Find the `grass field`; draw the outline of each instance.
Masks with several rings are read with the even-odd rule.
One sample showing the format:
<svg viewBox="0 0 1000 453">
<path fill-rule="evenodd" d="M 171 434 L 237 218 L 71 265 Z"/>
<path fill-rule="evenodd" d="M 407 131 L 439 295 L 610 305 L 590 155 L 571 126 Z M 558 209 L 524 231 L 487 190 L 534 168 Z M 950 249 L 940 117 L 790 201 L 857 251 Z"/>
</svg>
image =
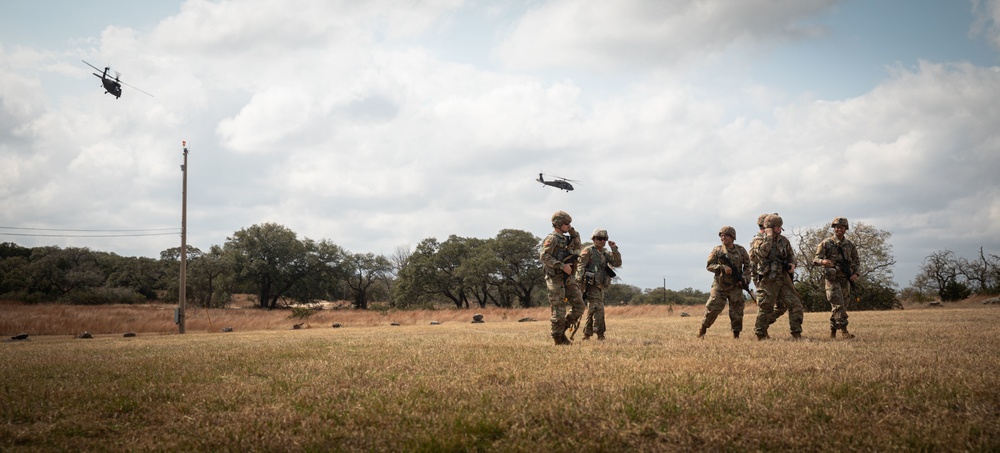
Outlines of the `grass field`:
<svg viewBox="0 0 1000 453">
<path fill-rule="evenodd" d="M 498 310 L 385 313 L 321 312 L 309 319 L 310 329 L 290 330 L 289 313 L 238 309 L 212 315 L 211 327 L 194 314 L 185 335 L 173 335 L 172 308 L 117 307 L 123 319 L 112 319 L 111 307 L 59 307 L 4 305 L 0 334 L 32 333 L 29 340 L 0 343 L 0 451 L 236 451 L 1000 451 L 1000 306 L 965 303 L 946 307 L 851 313 L 853 340 L 829 340 L 827 313 L 806 313 L 804 341 L 791 341 L 784 317 L 772 328 L 770 341 L 730 338 L 724 314 L 703 341 L 695 338 L 702 308 L 689 306 L 690 318 L 662 307 L 609 307 L 608 342 L 580 341 L 569 347 L 552 346 L 545 309 L 505 312 Z M 31 312 L 43 323 L 62 333 L 32 330 Z M 71 322 L 61 323 L 40 312 L 61 309 Z M 100 312 L 101 327 L 85 327 L 91 314 Z M 470 324 L 474 311 L 487 315 L 485 324 Z M 83 329 L 96 333 L 94 340 L 74 339 Z M 138 331 L 138 337 L 123 338 L 122 330 Z M 217 333 L 231 323 L 234 333 Z M 539 322 L 515 322 L 526 315 Z"/>
</svg>

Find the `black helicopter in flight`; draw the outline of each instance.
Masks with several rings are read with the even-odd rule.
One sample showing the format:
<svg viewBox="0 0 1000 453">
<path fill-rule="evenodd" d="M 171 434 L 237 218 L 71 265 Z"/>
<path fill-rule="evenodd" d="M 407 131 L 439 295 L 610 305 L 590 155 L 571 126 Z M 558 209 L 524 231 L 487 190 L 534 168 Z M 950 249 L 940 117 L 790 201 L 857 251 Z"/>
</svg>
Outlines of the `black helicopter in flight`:
<svg viewBox="0 0 1000 453">
<path fill-rule="evenodd" d="M 556 176 L 556 179 L 546 181 L 543 176 L 543 173 L 539 173 L 539 177 L 535 180 L 545 185 L 552 186 L 566 191 L 570 191 L 575 190 L 571 182 L 580 182 L 578 181 L 569 179 Z"/>
<path fill-rule="evenodd" d="M 114 95 L 118 99 L 122 94 L 122 84 L 152 97 L 153 95 L 138 88 L 123 82 L 119 81 L 120 74 L 116 71 L 115 76 L 113 79 L 108 75 L 109 67 L 105 67 L 102 74 L 94 73 L 92 74 L 101 79 L 103 86 L 108 94 Z M 86 64 L 96 70 L 100 71 L 102 70 L 84 60 L 81 60 Z"/>
</svg>

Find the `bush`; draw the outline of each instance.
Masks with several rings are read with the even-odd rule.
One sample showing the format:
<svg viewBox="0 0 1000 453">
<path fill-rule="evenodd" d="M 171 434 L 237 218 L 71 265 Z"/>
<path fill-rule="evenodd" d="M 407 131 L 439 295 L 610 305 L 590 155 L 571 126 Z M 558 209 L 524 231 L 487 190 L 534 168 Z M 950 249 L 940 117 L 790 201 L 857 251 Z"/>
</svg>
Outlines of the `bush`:
<svg viewBox="0 0 1000 453">
<path fill-rule="evenodd" d="M 21 302 L 27 304 L 36 304 L 51 301 L 40 293 L 30 293 L 24 290 L 18 290 L 0 295 L 0 300 L 9 300 Z"/>
<path fill-rule="evenodd" d="M 949 280 L 940 291 L 940 296 L 942 301 L 958 301 L 969 297 L 972 292 L 965 284 L 953 280 Z"/>
<path fill-rule="evenodd" d="M 848 303 L 848 309 L 853 310 L 888 310 L 897 308 L 901 309 L 902 305 L 898 298 L 894 289 L 868 282 L 865 287 L 858 284 L 856 297 L 860 297 L 860 301 L 852 301 Z"/>
<path fill-rule="evenodd" d="M 877 310 L 888 310 L 902 307 L 894 289 L 869 281 L 862 283 L 857 283 L 850 295 L 851 300 L 847 301 L 847 310 L 852 311 Z M 810 312 L 820 312 L 829 311 L 833 308 L 826 297 L 825 289 L 816 289 L 802 282 L 797 282 L 796 288 L 802 300 L 805 311 Z"/>
<path fill-rule="evenodd" d="M 795 287 L 803 303 L 803 307 L 806 312 L 829 312 L 832 307 L 826 297 L 825 290 L 818 290 L 807 284 L 802 282 L 796 282 Z"/>
</svg>

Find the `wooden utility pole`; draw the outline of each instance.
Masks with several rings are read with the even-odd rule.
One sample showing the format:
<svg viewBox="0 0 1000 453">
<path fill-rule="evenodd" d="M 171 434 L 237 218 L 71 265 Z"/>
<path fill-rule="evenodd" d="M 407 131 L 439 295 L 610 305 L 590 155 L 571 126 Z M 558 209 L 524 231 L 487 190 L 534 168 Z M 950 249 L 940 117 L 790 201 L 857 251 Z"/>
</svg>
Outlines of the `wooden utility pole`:
<svg viewBox="0 0 1000 453">
<path fill-rule="evenodd" d="M 183 153 L 183 164 L 181 167 L 183 174 L 182 199 L 182 219 L 180 256 L 179 301 L 179 305 L 177 315 L 177 323 L 179 327 L 179 333 L 184 335 L 185 331 L 186 282 L 186 208 L 187 178 L 188 150 L 186 146 L 186 141 L 182 141 Z"/>
</svg>

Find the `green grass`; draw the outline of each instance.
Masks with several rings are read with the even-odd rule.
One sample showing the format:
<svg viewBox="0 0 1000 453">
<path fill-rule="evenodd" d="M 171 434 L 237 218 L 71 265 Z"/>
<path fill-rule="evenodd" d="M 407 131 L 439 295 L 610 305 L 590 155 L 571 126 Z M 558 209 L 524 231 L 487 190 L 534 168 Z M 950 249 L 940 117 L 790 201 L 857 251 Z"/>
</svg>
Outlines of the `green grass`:
<svg viewBox="0 0 1000 453">
<path fill-rule="evenodd" d="M 0 450 L 345 451 L 891 451 L 997 451 L 1000 447 L 1000 342 L 999 306 L 852 313 L 853 340 L 829 340 L 825 313 L 806 314 L 806 341 L 790 341 L 783 318 L 771 331 L 776 340 L 729 339 L 725 322 L 713 326 L 705 340 L 694 339 L 700 319 L 662 316 L 609 317 L 608 342 L 578 341 L 571 347 L 552 346 L 547 322 L 445 322 L 440 325 L 375 326 L 174 335 L 104 336 L 89 340 L 53 336 L 0 344 Z"/>
</svg>

